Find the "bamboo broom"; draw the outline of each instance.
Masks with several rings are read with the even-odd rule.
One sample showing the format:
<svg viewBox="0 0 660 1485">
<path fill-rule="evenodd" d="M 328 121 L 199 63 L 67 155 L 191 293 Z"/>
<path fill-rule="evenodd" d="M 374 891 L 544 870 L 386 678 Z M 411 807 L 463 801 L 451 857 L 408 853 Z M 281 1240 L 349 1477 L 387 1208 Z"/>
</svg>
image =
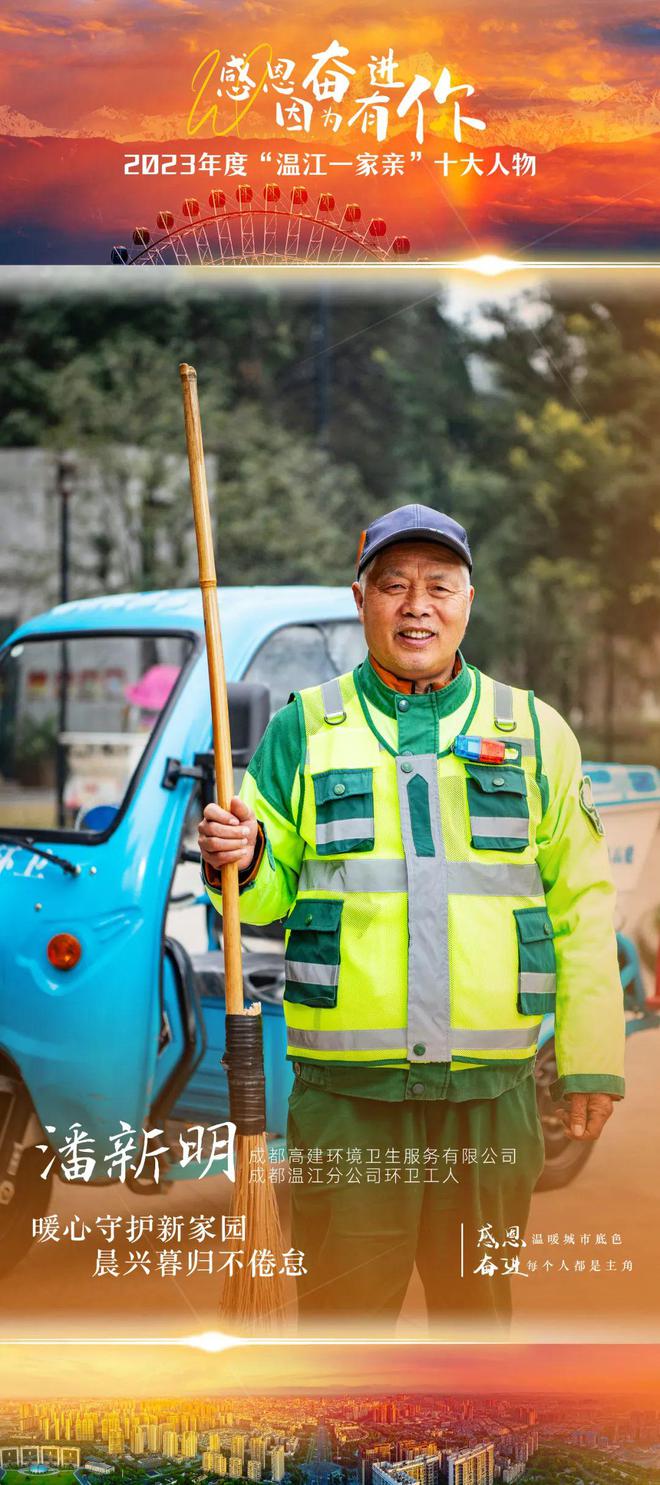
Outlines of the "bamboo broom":
<svg viewBox="0 0 660 1485">
<path fill-rule="evenodd" d="M 284 1287 L 279 1272 L 282 1259 L 282 1236 L 274 1187 L 270 1179 L 267 1149 L 261 1007 L 257 1002 L 247 1010 L 244 1003 L 240 930 L 238 868 L 234 862 L 221 868 L 222 914 L 226 1007 L 226 1051 L 224 1059 L 229 1083 L 230 1117 L 236 1128 L 236 1177 L 233 1190 L 232 1215 L 246 1219 L 241 1268 L 226 1271 L 220 1301 L 221 1318 L 260 1332 L 279 1329 L 284 1307 Z M 229 811 L 234 790 L 227 692 L 218 606 L 216 573 L 195 369 L 184 363 L 179 366 L 182 385 L 185 427 L 208 663 L 217 799 L 222 808 Z M 262 1276 L 248 1266 L 253 1253 L 273 1253 L 276 1268 L 270 1277 Z"/>
</svg>

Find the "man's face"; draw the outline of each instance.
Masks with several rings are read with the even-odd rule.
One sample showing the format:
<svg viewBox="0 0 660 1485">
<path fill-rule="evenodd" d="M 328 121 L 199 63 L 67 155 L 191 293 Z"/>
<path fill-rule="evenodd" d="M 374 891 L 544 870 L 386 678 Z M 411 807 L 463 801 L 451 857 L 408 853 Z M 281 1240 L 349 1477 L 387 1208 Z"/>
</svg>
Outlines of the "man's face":
<svg viewBox="0 0 660 1485">
<path fill-rule="evenodd" d="M 393 544 L 377 555 L 367 569 L 364 595 L 357 582 L 353 584 L 353 592 L 369 650 L 380 664 L 405 679 L 431 680 L 449 669 L 466 630 L 474 591 L 470 584 L 469 571 L 458 555 L 437 543 L 421 540 Z"/>
</svg>

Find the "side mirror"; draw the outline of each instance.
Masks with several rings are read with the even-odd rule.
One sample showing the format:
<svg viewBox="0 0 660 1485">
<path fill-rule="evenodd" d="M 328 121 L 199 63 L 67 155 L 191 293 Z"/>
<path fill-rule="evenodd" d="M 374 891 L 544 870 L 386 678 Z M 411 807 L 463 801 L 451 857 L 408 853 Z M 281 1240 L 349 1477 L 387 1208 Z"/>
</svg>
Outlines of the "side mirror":
<svg viewBox="0 0 660 1485">
<path fill-rule="evenodd" d="M 264 734 L 271 716 L 271 701 L 269 688 L 264 683 L 236 682 L 227 685 L 230 729 L 232 744 L 232 762 L 236 768 L 246 768 Z M 177 758 L 171 757 L 167 758 L 161 784 L 167 790 L 174 790 L 180 779 L 201 779 L 203 806 L 214 799 L 215 777 L 213 752 L 195 753 L 193 766 L 183 766 Z"/>
<path fill-rule="evenodd" d="M 263 683 L 243 682 L 228 683 L 228 701 L 233 763 L 238 768 L 247 767 L 267 727 L 271 713 L 271 701 L 269 687 Z"/>
</svg>

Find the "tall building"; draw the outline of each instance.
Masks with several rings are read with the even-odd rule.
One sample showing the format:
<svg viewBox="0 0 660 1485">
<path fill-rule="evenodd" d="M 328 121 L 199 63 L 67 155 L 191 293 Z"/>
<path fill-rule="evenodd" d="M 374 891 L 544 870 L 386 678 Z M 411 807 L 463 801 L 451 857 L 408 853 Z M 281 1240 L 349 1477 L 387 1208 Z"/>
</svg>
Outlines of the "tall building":
<svg viewBox="0 0 660 1485">
<path fill-rule="evenodd" d="M 225 1455 L 214 1449 L 209 1449 L 202 1454 L 202 1465 L 204 1469 L 220 1476 L 226 1475 L 227 1471 L 227 1461 Z"/>
<path fill-rule="evenodd" d="M 258 1463 L 261 1470 L 265 1467 L 267 1448 L 267 1441 L 265 1437 L 256 1435 L 251 1437 L 249 1447 L 249 1451 L 250 1459 Z"/>
<path fill-rule="evenodd" d="M 124 1428 L 120 1416 L 118 1412 L 111 1412 L 104 1416 L 102 1426 L 102 1438 L 108 1439 L 108 1446 L 111 1432 L 115 1434 L 120 1433 L 122 1438 L 122 1448 L 123 1450 Z M 59 1427 L 56 1431 L 56 1436 L 62 1437 L 63 1420 L 60 1418 Z"/>
<path fill-rule="evenodd" d="M 447 1459 L 447 1471 L 448 1485 L 493 1485 L 494 1477 L 494 1445 L 490 1443 L 477 1446 L 476 1448 L 455 1454 L 450 1454 Z"/>
<path fill-rule="evenodd" d="M 130 1439 L 130 1443 L 131 1451 L 136 1455 L 140 1455 L 144 1452 L 145 1444 L 145 1436 L 146 1430 L 142 1424 L 134 1424 L 131 1430 Z"/>
<path fill-rule="evenodd" d="M 375 1404 L 370 1415 L 375 1423 L 393 1423 L 397 1421 L 398 1415 L 398 1408 L 396 1403 L 392 1400 L 384 1400 Z"/>
<path fill-rule="evenodd" d="M 521 1421 L 532 1425 L 538 1421 L 538 1415 L 536 1409 L 527 1405 L 520 1405 L 513 1410 L 513 1416 Z"/>
<path fill-rule="evenodd" d="M 165 1429 L 163 1433 L 162 1444 L 162 1452 L 165 1457 L 175 1458 L 179 1456 L 179 1436 L 173 1429 Z"/>
<path fill-rule="evenodd" d="M 232 1454 L 229 1459 L 229 1475 L 234 1478 L 239 1478 L 243 1477 L 243 1454 Z"/>
<path fill-rule="evenodd" d="M 372 1485 L 438 1485 L 440 1470 L 440 1457 L 436 1454 L 426 1454 L 398 1463 L 390 1463 L 382 1458 L 378 1463 L 374 1462 L 372 1468 Z"/>
<path fill-rule="evenodd" d="M 247 1478 L 251 1481 L 261 1481 L 262 1467 L 259 1461 L 251 1458 L 247 1462 Z"/>
<path fill-rule="evenodd" d="M 198 1435 L 196 1431 L 189 1429 L 181 1435 L 181 1455 L 185 1458 L 192 1458 L 198 1453 Z"/>
<path fill-rule="evenodd" d="M 245 1453 L 246 1445 L 246 1435 L 234 1434 L 231 1439 L 231 1446 L 232 1454 L 236 1456 L 241 1456 L 241 1460 Z"/>
<path fill-rule="evenodd" d="M 124 1434 L 122 1429 L 118 1422 L 110 1421 L 108 1431 L 108 1451 L 110 1455 L 119 1455 L 124 1453 Z"/>
<path fill-rule="evenodd" d="M 279 1445 L 272 1448 L 271 1453 L 271 1476 L 275 1485 L 282 1480 L 285 1472 L 285 1450 L 283 1445 Z"/>
</svg>

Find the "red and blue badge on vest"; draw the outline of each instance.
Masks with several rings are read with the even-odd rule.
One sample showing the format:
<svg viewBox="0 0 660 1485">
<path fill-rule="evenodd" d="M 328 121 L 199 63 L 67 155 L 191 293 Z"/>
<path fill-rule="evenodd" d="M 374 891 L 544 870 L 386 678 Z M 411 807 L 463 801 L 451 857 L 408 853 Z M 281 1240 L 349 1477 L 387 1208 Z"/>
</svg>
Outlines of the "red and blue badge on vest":
<svg viewBox="0 0 660 1485">
<path fill-rule="evenodd" d="M 521 765 L 522 747 L 520 743 L 459 734 L 454 741 L 453 753 L 464 761 L 471 846 L 475 852 L 489 851 L 523 852 L 530 845 L 530 822 L 526 773 Z"/>
<path fill-rule="evenodd" d="M 460 733 L 455 739 L 452 748 L 453 753 L 459 757 L 475 763 L 502 765 L 509 762 L 520 762 L 522 750 L 520 743 L 490 739 Z"/>
</svg>

